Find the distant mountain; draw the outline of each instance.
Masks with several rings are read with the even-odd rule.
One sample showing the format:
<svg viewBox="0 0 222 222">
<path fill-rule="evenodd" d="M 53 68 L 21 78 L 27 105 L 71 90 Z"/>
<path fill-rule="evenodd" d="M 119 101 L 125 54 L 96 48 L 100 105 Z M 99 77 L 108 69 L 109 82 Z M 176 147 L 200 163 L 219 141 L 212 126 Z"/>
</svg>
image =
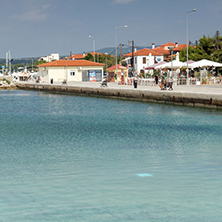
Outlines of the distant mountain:
<svg viewBox="0 0 222 222">
<path fill-rule="evenodd" d="M 116 50 L 115 47 L 105 47 L 107 48 L 97 49 L 96 52 L 102 53 L 104 53 L 102 54 L 107 53 L 111 55 L 115 55 L 116 54 Z M 127 46 L 123 46 L 122 49 L 122 54 L 126 54 L 132 52 L 132 47 Z M 150 48 L 151 50 L 152 46 L 135 46 L 137 47 L 137 51 L 138 50 L 145 48 Z M 118 48 L 118 56 L 120 53 L 120 48 Z"/>
<path fill-rule="evenodd" d="M 26 57 L 28 58 L 23 58 L 13 59 L 12 63 L 13 65 L 20 64 L 24 64 L 25 66 L 29 66 L 32 62 L 34 63 L 40 58 L 38 57 Z M 96 52 L 103 53 L 103 54 L 108 53 L 110 55 L 114 55 L 116 54 L 115 47 L 105 47 L 107 48 L 97 49 L 96 48 Z M 130 47 L 127 45 L 122 47 L 122 53 L 123 55 L 131 52 L 132 51 L 132 47 Z M 152 48 L 152 46 L 136 46 L 138 51 L 139 50 L 145 48 Z M 0 58 L 0 65 L 4 65 L 6 61 L 5 62 L 5 58 Z M 63 58 L 68 56 L 70 55 L 61 55 L 60 58 Z M 120 50 L 118 47 L 118 55 L 120 54 Z M 80 53 L 75 53 L 78 54 L 82 54 Z M 93 52 L 91 51 L 90 51 L 88 52 Z"/>
</svg>

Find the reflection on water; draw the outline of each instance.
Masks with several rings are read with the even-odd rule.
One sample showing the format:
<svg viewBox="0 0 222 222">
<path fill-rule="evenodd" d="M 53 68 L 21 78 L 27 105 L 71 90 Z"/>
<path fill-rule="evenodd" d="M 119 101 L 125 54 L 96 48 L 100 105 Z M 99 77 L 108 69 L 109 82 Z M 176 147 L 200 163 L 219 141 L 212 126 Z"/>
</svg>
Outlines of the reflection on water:
<svg viewBox="0 0 222 222">
<path fill-rule="evenodd" d="M 57 95 L 34 92 L 13 91 L 0 94 L 1 102 L 0 112 L 1 116 L 0 154 L 0 213 L 2 221 L 151 221 L 221 221 L 221 194 L 222 170 L 221 139 L 222 126 L 221 113 L 189 108 L 135 102 L 119 101 L 94 98 Z"/>
</svg>

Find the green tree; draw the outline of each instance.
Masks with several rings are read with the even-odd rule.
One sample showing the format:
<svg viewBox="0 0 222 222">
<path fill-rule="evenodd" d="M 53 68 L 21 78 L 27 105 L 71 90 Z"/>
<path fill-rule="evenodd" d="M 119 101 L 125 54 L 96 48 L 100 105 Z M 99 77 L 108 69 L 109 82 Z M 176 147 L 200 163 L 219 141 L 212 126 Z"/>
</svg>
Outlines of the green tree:
<svg viewBox="0 0 222 222">
<path fill-rule="evenodd" d="M 86 60 L 93 61 L 94 61 L 94 56 L 92 54 L 88 53 L 85 57 L 84 59 Z"/>
<path fill-rule="evenodd" d="M 214 60 L 212 61 L 222 62 L 222 46 L 221 48 L 222 41 L 222 37 L 219 37 L 219 42 L 216 37 L 211 38 L 211 37 L 203 35 L 203 37 L 199 39 L 198 44 L 197 43 L 196 47 L 190 46 L 188 48 L 188 52 L 189 60 L 192 60 L 197 61 L 203 59 Z M 180 60 L 182 61 L 186 61 L 187 59 L 187 49 L 185 48 L 183 48 L 180 53 Z M 218 56 L 219 53 L 219 58 Z M 218 48 L 218 52 L 217 50 Z"/>
<path fill-rule="evenodd" d="M 44 60 L 39 60 L 41 61 L 36 61 L 34 64 L 35 68 L 38 64 L 39 65 L 46 63 L 46 61 Z"/>
</svg>

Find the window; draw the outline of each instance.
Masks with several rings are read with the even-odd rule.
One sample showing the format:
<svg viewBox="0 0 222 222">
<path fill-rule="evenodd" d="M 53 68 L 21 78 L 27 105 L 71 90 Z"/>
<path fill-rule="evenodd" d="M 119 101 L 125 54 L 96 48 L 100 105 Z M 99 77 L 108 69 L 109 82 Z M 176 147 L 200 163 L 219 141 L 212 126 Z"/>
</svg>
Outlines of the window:
<svg viewBox="0 0 222 222">
<path fill-rule="evenodd" d="M 70 76 L 75 76 L 75 71 L 70 71 Z"/>
<path fill-rule="evenodd" d="M 100 69 L 96 69 L 98 70 L 88 70 L 88 75 L 89 81 L 101 81 L 102 79 L 102 70 Z"/>
<path fill-rule="evenodd" d="M 143 57 L 143 64 L 146 64 L 146 57 Z"/>
</svg>

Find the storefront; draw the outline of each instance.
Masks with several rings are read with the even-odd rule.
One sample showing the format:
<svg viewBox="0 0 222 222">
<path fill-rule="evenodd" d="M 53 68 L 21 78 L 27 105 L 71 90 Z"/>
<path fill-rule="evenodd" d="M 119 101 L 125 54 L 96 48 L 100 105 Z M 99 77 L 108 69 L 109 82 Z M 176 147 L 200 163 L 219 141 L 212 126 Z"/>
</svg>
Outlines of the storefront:
<svg viewBox="0 0 222 222">
<path fill-rule="evenodd" d="M 67 81 L 65 82 L 78 81 L 88 81 L 90 82 L 101 81 L 103 77 L 103 68 L 104 64 L 98 63 L 93 62 L 85 60 L 59 60 L 53 62 L 42 64 L 38 66 L 39 70 L 39 74 L 41 78 L 41 82 L 45 82 L 48 83 L 52 81 L 53 79 L 53 82 L 60 82 Z"/>
</svg>

